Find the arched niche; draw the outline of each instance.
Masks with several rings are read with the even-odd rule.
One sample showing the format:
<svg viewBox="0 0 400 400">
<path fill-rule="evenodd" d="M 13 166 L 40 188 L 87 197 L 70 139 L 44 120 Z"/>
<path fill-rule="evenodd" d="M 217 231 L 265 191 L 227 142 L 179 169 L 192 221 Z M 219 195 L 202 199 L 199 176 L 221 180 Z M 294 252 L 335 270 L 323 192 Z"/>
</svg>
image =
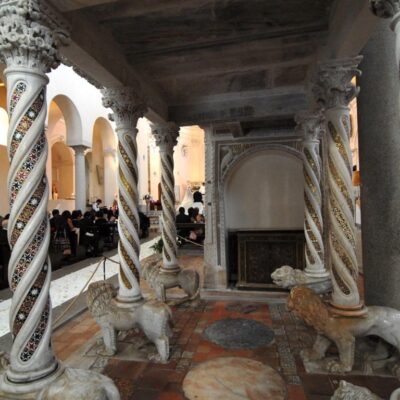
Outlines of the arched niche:
<svg viewBox="0 0 400 400">
<path fill-rule="evenodd" d="M 114 132 L 110 123 L 105 118 L 101 117 L 96 119 L 93 129 L 92 151 L 90 156 L 86 158 L 89 166 L 89 186 L 90 200 L 93 202 L 97 198 L 102 198 L 104 206 L 111 206 L 113 200 L 117 192 L 116 173 L 117 166 L 116 159 L 116 141 Z"/>
<path fill-rule="evenodd" d="M 67 146 L 64 142 L 55 142 L 51 148 L 52 182 L 51 190 L 53 199 L 55 200 L 62 199 L 72 199 L 74 195 L 74 162 L 72 149 Z"/>
<path fill-rule="evenodd" d="M 9 212 L 8 198 L 7 183 L 7 178 L 9 167 L 8 157 L 7 152 L 7 147 L 0 144 L 0 215 L 3 216 Z"/>
<path fill-rule="evenodd" d="M 50 103 L 49 113 L 48 130 L 51 131 L 54 123 L 55 125 L 61 117 L 64 121 L 66 129 L 66 142 L 68 146 L 79 145 L 83 144 L 82 131 L 82 124 L 79 112 L 77 108 L 70 98 L 64 95 L 56 95 Z"/>
<path fill-rule="evenodd" d="M 235 162 L 231 166 L 224 179 L 225 229 L 230 230 L 274 230 L 303 229 L 304 213 L 302 161 L 298 152 L 276 147 L 251 150 L 247 152 Z"/>
</svg>

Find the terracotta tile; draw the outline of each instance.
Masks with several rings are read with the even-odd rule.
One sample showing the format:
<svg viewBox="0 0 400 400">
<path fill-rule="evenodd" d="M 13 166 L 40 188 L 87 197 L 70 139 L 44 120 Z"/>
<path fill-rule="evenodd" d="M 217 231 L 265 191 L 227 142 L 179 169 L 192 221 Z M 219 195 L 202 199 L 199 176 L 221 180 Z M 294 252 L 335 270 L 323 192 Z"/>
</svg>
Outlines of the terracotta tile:
<svg viewBox="0 0 400 400">
<path fill-rule="evenodd" d="M 288 391 L 288 393 L 287 400 L 307 400 L 307 398 L 303 389 L 302 386 L 296 385 L 288 385 L 287 389 Z"/>
</svg>

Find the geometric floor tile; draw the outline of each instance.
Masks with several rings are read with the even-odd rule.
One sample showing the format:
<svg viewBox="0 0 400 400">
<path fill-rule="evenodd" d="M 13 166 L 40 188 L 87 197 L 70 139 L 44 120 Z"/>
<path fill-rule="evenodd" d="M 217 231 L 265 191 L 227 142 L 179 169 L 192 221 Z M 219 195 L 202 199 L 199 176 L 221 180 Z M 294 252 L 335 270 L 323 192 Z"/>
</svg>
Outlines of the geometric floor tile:
<svg viewBox="0 0 400 400">
<path fill-rule="evenodd" d="M 235 319 L 227 318 L 218 321 L 210 325 L 204 332 L 206 338 L 212 342 L 226 349 L 254 349 L 263 346 L 269 345 L 274 340 L 274 333 L 272 329 L 262 323 L 250 319 L 236 318 Z"/>
<path fill-rule="evenodd" d="M 239 357 L 218 357 L 202 363 L 198 365 L 188 372 L 183 382 L 183 389 L 186 397 L 190 400 L 242 400 L 246 399 L 253 400 L 284 400 L 286 397 L 286 386 L 282 378 L 274 369 L 259 362 L 251 359 Z"/>
</svg>

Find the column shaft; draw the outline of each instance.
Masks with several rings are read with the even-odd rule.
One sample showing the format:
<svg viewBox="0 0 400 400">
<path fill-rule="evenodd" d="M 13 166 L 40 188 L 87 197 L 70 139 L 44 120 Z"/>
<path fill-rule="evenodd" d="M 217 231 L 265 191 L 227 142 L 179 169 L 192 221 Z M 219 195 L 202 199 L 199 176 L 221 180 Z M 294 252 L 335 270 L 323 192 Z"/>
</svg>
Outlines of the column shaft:
<svg viewBox="0 0 400 400">
<path fill-rule="evenodd" d="M 304 185 L 305 214 L 304 229 L 306 241 L 305 253 L 306 259 L 306 267 L 305 272 L 308 277 L 317 278 L 327 277 L 329 274 L 324 265 L 323 221 L 321 206 L 322 208 L 321 177 L 322 173 L 321 162 L 319 151 L 323 120 L 321 114 L 317 112 L 302 113 L 295 118 L 298 125 L 297 129 L 301 131 L 304 135 L 303 146 L 303 163 Z"/>
<path fill-rule="evenodd" d="M 86 178 L 85 157 L 84 152 L 86 148 L 85 146 L 74 146 L 75 154 L 75 208 L 84 212 L 86 209 Z"/>
<path fill-rule="evenodd" d="M 139 282 L 141 269 L 139 260 L 140 248 L 138 202 L 138 177 L 137 160 L 136 125 L 139 118 L 144 115 L 146 109 L 142 101 L 128 88 L 123 89 L 103 89 L 103 103 L 105 107 L 110 107 L 114 112 L 114 116 L 118 138 L 118 149 L 117 153 L 119 166 L 117 178 L 119 218 L 119 233 L 120 239 L 118 248 L 121 267 L 119 273 L 119 292 L 117 298 L 120 303 L 128 306 L 142 298 Z"/>
<path fill-rule="evenodd" d="M 363 263 L 365 282 L 366 303 L 370 304 L 400 308 L 400 293 L 398 286 L 400 271 L 398 267 L 400 263 L 400 213 L 399 209 L 400 189 L 400 159 L 399 70 L 395 54 L 395 36 L 389 27 L 389 20 L 378 21 L 377 29 L 363 50 L 364 59 L 360 66 L 362 74 L 359 80 L 361 89 L 358 101 L 359 142 L 360 154 L 362 233 Z"/>
<path fill-rule="evenodd" d="M 358 268 L 355 250 L 355 223 L 354 219 L 355 205 L 354 192 L 352 184 L 352 158 L 350 146 L 350 133 L 351 129 L 350 114 L 348 104 L 358 94 L 358 90 L 352 83 L 353 77 L 360 74 L 357 68 L 360 58 L 336 60 L 321 66 L 315 91 L 319 102 L 324 105 L 327 124 L 328 168 L 328 179 L 329 193 L 328 197 L 330 265 L 333 286 L 332 303 L 335 312 L 344 315 L 359 315 L 365 313 L 358 289 Z"/>
<path fill-rule="evenodd" d="M 161 180 L 162 194 L 161 198 L 162 204 L 162 228 L 163 250 L 163 272 L 176 272 L 180 270 L 177 260 L 176 227 L 175 222 L 176 213 L 175 210 L 175 193 L 174 188 L 175 184 L 174 177 L 174 165 L 173 154 L 180 128 L 173 123 L 168 123 L 162 126 L 157 126 L 153 131 L 157 144 L 160 148 L 161 168 Z"/>
</svg>

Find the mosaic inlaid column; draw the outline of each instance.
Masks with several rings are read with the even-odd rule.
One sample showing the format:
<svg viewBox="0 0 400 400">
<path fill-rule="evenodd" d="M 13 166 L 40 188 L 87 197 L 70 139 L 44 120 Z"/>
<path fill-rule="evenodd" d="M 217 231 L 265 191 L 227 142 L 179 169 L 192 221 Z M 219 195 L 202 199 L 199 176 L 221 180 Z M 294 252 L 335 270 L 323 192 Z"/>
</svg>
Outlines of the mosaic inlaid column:
<svg viewBox="0 0 400 400">
<path fill-rule="evenodd" d="M 175 193 L 174 189 L 175 185 L 174 176 L 174 161 L 173 159 L 174 147 L 177 143 L 177 139 L 179 134 L 179 127 L 175 124 L 171 122 L 165 124 L 153 126 L 153 134 L 160 151 L 161 165 L 161 185 L 162 193 L 161 197 L 162 205 L 162 228 L 163 250 L 163 261 L 162 272 L 180 272 L 177 260 L 176 227 L 175 222 L 176 213 L 175 208 Z"/>
<path fill-rule="evenodd" d="M 305 271 L 306 275 L 312 278 L 322 278 L 330 275 L 324 265 L 323 221 L 322 212 L 321 177 L 322 173 L 320 153 L 320 141 L 321 135 L 324 131 L 324 121 L 320 112 L 306 112 L 296 116 L 297 128 L 304 136 L 303 141 L 303 163 L 304 185 L 305 216 L 304 223 L 304 229 L 306 241 L 305 251 L 306 265 Z"/>
<path fill-rule="evenodd" d="M 112 109 L 118 137 L 118 172 L 117 179 L 119 216 L 118 220 L 120 241 L 118 247 L 120 261 L 118 302 L 128 305 L 141 299 L 140 280 L 140 263 L 139 258 L 140 248 L 138 202 L 138 183 L 137 150 L 136 138 L 138 131 L 136 127 L 138 119 L 144 115 L 146 108 L 142 100 L 129 88 L 121 89 L 103 89 L 103 105 Z"/>
<path fill-rule="evenodd" d="M 85 155 L 85 151 L 87 147 L 83 145 L 73 146 L 72 147 L 75 153 L 75 209 L 85 212 L 86 208 L 87 199 L 86 198 L 86 178 Z"/>
<path fill-rule="evenodd" d="M 16 2 L 2 1 L 0 5 L 0 56 L 7 67 L 4 72 L 7 89 L 7 105 L 9 116 L 8 143 L 8 154 L 10 165 L 8 177 L 8 194 L 10 209 L 10 215 L 8 227 L 8 240 L 12 250 L 9 265 L 8 275 L 9 285 L 13 293 L 9 319 L 13 342 L 10 354 L 10 365 L 0 383 L 0 390 L 18 393 L 32 392 L 45 383 L 48 377 L 61 370 L 54 356 L 51 345 L 51 332 L 52 310 L 49 292 L 51 277 L 51 267 L 48 253 L 50 234 L 47 212 L 49 193 L 49 187 L 46 175 L 46 164 L 48 153 L 48 146 L 45 134 L 47 73 L 59 65 L 59 61 L 57 48 L 67 38 L 67 34 L 58 26 L 51 15 L 36 2 Z"/>
<path fill-rule="evenodd" d="M 355 250 L 355 223 L 354 219 L 355 205 L 354 192 L 352 184 L 352 155 L 350 145 L 350 134 L 351 128 L 349 103 L 358 94 L 358 89 L 352 83 L 353 78 L 359 75 L 358 65 L 362 57 L 352 59 L 336 60 L 320 66 L 315 92 L 318 102 L 324 106 L 327 125 L 328 161 L 327 159 L 329 195 L 328 203 L 329 217 L 329 240 L 331 265 L 330 266 L 333 286 L 332 305 L 335 312 L 346 315 L 356 315 L 364 313 L 365 309 L 361 301 L 357 284 L 359 276 Z"/>
</svg>

